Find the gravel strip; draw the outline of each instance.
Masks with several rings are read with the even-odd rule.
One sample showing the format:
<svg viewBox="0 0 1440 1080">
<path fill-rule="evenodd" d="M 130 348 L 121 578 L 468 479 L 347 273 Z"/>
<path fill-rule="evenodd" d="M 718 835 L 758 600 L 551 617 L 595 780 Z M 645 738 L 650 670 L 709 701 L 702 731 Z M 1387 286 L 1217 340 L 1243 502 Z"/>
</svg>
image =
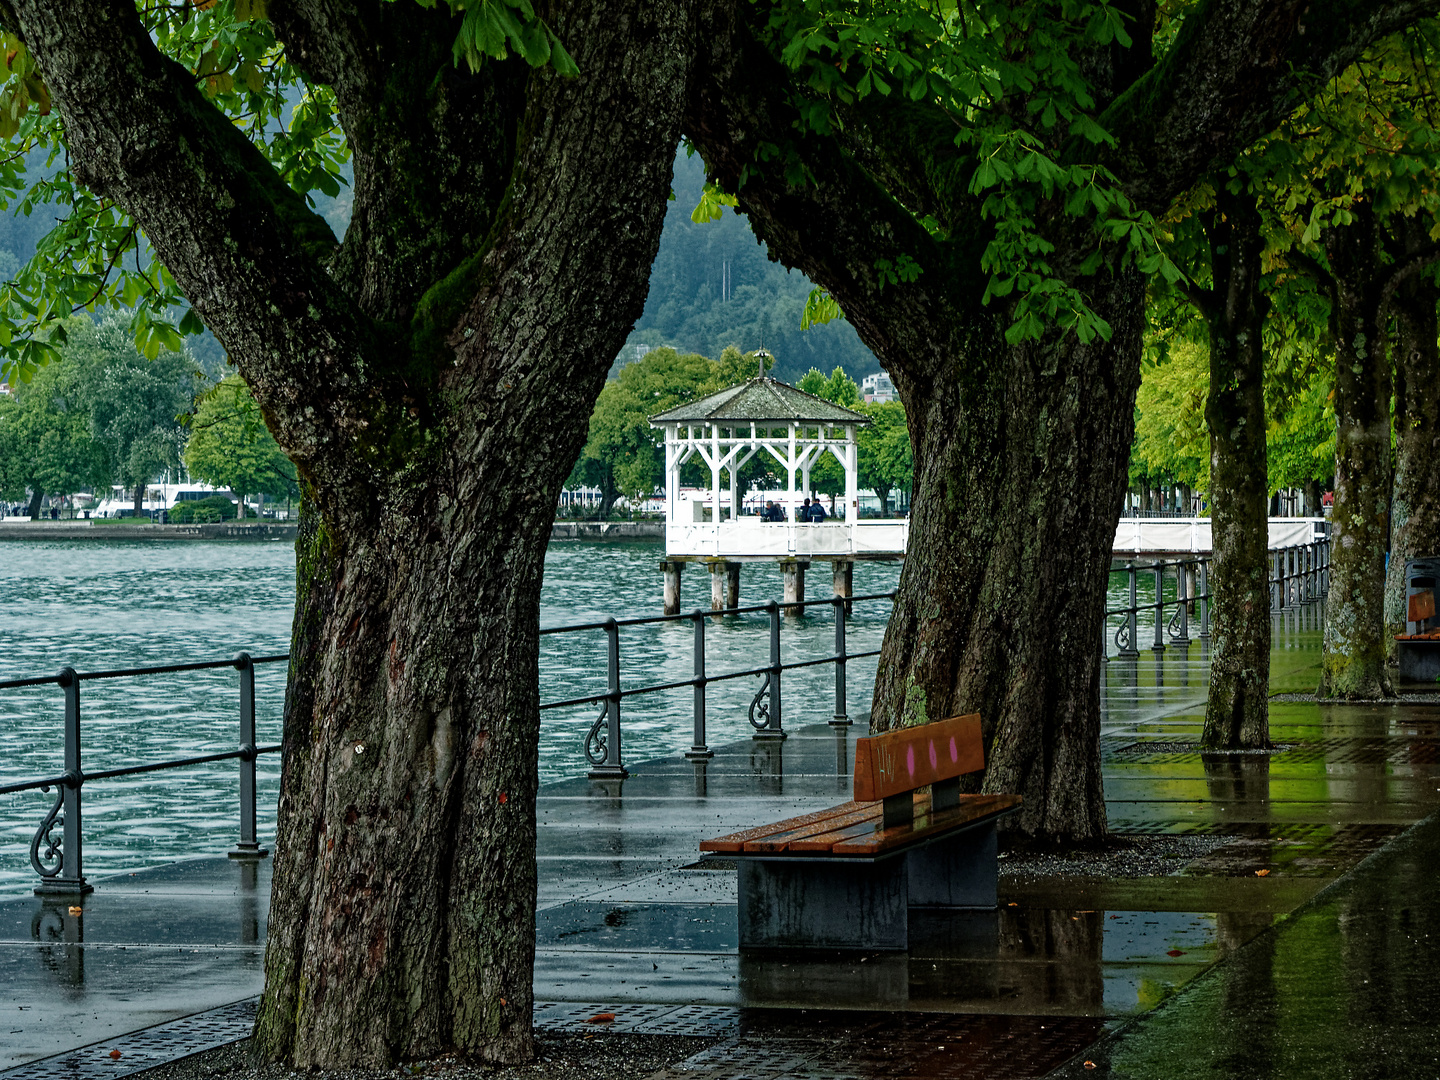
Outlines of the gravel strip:
<svg viewBox="0 0 1440 1080">
<path fill-rule="evenodd" d="M 1318 699 L 1323 704 L 1358 705 L 1399 705 L 1422 704 L 1440 704 L 1440 692 L 1401 690 L 1394 698 L 1368 699 Z M 1283 693 L 1270 696 L 1272 702 L 1301 703 L 1314 703 L 1318 701 L 1314 693 Z"/>
<path fill-rule="evenodd" d="M 1235 837 L 1212 835 L 1185 835 L 1181 836 L 1114 836 L 1103 847 L 1087 851 L 1050 852 L 1046 851 L 1020 851 L 1002 852 L 999 856 L 999 872 L 1001 879 L 1035 879 L 1056 877 L 1135 878 L 1174 875 L 1191 862 L 1233 841 Z"/>
<path fill-rule="evenodd" d="M 433 1076 L 456 1080 L 637 1080 L 680 1062 L 722 1040 L 718 1037 L 651 1035 L 622 1033 L 566 1034 L 539 1032 L 536 1037 L 536 1062 L 520 1066 L 496 1066 L 465 1064 L 451 1058 L 411 1063 L 389 1070 L 354 1069 L 331 1071 L 301 1072 L 277 1065 L 254 1068 L 247 1061 L 248 1039 L 139 1073 L 146 1080 L 210 1080 L 221 1076 L 229 1080 L 404 1080 Z"/>
</svg>

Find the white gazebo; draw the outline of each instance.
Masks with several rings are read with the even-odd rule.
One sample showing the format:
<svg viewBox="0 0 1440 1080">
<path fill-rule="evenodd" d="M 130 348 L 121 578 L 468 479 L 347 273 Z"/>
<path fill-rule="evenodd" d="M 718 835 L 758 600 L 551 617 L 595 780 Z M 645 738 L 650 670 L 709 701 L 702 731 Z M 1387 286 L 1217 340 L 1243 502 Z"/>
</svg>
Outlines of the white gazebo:
<svg viewBox="0 0 1440 1080">
<path fill-rule="evenodd" d="M 712 609 L 738 606 L 740 561 L 773 560 L 784 565 L 786 600 L 803 600 L 803 571 L 811 558 L 833 561 L 837 595 L 849 595 L 850 570 L 855 558 L 894 558 L 903 556 L 908 522 L 901 520 L 858 521 L 858 430 L 869 418 L 773 379 L 761 376 L 651 417 L 651 426 L 665 430 L 666 556 L 666 612 L 678 612 L 680 572 L 685 561 L 706 561 L 712 572 Z M 746 507 L 738 481 L 740 469 L 759 453 L 777 462 L 786 483 L 784 492 L 767 493 L 782 509 L 784 521 L 761 520 L 765 499 Z M 811 471 L 827 452 L 839 462 L 845 478 L 843 503 L 822 523 L 800 521 L 801 500 L 812 496 Z M 698 456 L 707 468 L 710 486 L 691 495 L 681 488 L 681 467 Z"/>
</svg>

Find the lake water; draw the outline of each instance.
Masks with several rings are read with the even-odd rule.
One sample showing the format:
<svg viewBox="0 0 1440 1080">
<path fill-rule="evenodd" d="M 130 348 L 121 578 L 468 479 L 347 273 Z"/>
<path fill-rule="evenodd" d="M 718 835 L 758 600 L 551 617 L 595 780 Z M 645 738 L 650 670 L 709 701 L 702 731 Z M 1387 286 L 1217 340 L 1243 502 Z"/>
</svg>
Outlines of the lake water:
<svg viewBox="0 0 1440 1080">
<path fill-rule="evenodd" d="M 287 651 L 294 595 L 294 550 L 289 542 L 76 542 L 0 542 L 0 680 L 52 674 L 64 665 L 87 671 L 229 658 L 242 649 L 256 656 Z M 85 869 L 94 877 L 230 848 L 237 832 L 235 761 L 86 784 L 84 806 Z M 237 674 L 226 669 L 82 683 L 82 762 L 88 771 L 230 750 L 237 744 Z M 662 544 L 565 541 L 549 546 L 540 620 L 546 628 L 659 614 Z M 0 784 L 56 774 L 63 770 L 62 697 L 57 686 L 0 691 Z M 625 700 L 622 710 L 624 760 L 631 764 L 688 748 L 692 735 L 692 691 L 688 687 Z M 693 671 L 693 624 L 680 621 L 621 630 L 622 686 L 635 687 L 688 679 Z M 565 700 L 604 690 L 605 639 L 601 630 L 542 636 L 541 701 Z M 30 838 L 54 797 L 35 791 L 0 797 L 0 893 L 27 890 L 35 879 L 27 861 Z M 707 674 L 711 677 L 768 663 L 768 618 L 759 613 L 706 621 Z M 598 705 L 543 711 L 540 765 L 542 783 L 578 775 L 587 768 L 581 745 Z M 827 665 L 784 674 L 784 718 L 786 727 L 829 720 L 834 706 L 834 667 Z M 761 679 L 748 677 L 710 685 L 707 694 L 708 742 L 719 745 L 749 736 L 748 708 Z M 834 618 L 828 607 L 782 625 L 782 658 L 789 662 L 833 654 Z M 257 667 L 257 733 L 260 744 L 279 743 L 286 665 Z M 857 603 L 847 626 L 847 652 L 878 650 L 890 604 L 885 600 Z M 848 713 L 860 723 L 867 719 L 876 660 L 867 657 L 847 665 Z M 266 755 L 258 760 L 260 836 L 269 843 L 278 788 L 279 755 Z M 742 604 L 762 604 L 782 593 L 779 569 L 769 563 L 743 566 Z M 860 562 L 854 572 L 855 595 L 890 591 L 898 579 L 899 563 Z M 709 607 L 709 576 L 694 565 L 682 577 L 682 611 Z M 830 595 L 828 567 L 817 562 L 808 584 L 812 599 Z M 1112 574 L 1110 607 L 1125 603 L 1125 577 Z M 1148 575 L 1141 575 L 1141 603 L 1154 595 Z"/>
<path fill-rule="evenodd" d="M 291 543 L 10 542 L 0 543 L 0 680 L 52 674 L 63 666 L 88 671 L 229 658 L 242 649 L 256 656 L 287 651 L 294 596 L 294 557 Z M 229 849 L 236 835 L 236 762 L 88 783 L 84 799 L 85 868 L 88 877 Z M 82 761 L 87 771 L 229 750 L 236 744 L 237 674 L 226 669 L 82 683 Z M 557 542 L 548 549 L 541 625 L 551 627 L 660 613 L 660 543 Z M 58 687 L 0 691 L 0 784 L 62 772 L 62 696 Z M 692 740 L 692 691 L 686 688 L 626 700 L 622 710 L 624 759 L 633 763 L 686 748 Z M 622 684 L 630 688 L 691 677 L 694 627 L 687 622 L 627 628 L 621 631 Z M 541 700 L 559 700 L 602 691 L 605 684 L 605 634 L 592 631 L 542 637 Z M 0 892 L 29 888 L 28 842 L 54 796 L 36 791 L 0 797 Z M 768 659 L 768 619 L 761 614 L 706 621 L 708 675 L 762 666 Z M 599 709 L 590 705 L 542 713 L 541 778 L 550 782 L 585 771 L 582 738 Z M 833 667 L 786 673 L 784 703 L 786 726 L 828 719 L 834 708 Z M 707 697 L 709 742 L 732 742 L 748 734 L 747 710 L 759 678 L 712 684 Z M 782 655 L 787 662 L 833 652 L 834 621 L 828 608 L 783 626 Z M 257 735 L 261 743 L 279 743 L 285 664 L 257 667 Z M 847 625 L 847 651 L 878 649 L 889 603 L 859 603 Z M 742 570 L 742 604 L 762 603 L 781 594 L 779 570 L 757 563 Z M 278 754 L 259 758 L 260 835 L 271 837 L 279 772 Z M 867 715 L 875 661 L 870 657 L 848 665 L 849 711 L 861 720 Z M 898 579 L 898 563 L 861 563 L 853 574 L 856 594 L 889 591 Z M 709 606 L 709 574 L 694 566 L 682 578 L 683 611 Z M 828 569 L 817 563 L 809 588 L 812 598 L 829 595 Z"/>
</svg>

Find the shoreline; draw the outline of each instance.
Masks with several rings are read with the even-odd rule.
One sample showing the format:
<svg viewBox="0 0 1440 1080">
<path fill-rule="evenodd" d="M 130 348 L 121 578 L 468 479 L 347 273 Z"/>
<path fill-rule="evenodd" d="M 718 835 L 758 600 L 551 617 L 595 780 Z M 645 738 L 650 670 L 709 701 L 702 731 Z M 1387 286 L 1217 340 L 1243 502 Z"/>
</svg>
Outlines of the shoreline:
<svg viewBox="0 0 1440 1080">
<path fill-rule="evenodd" d="M 227 522 L 204 524 L 106 524 L 102 519 L 73 521 L 9 521 L 0 523 L 0 540 L 130 540 L 142 541 L 221 540 L 255 541 L 294 540 L 299 526 L 291 522 L 242 524 Z M 558 521 L 552 524 L 551 540 L 664 540 L 664 522 L 646 521 L 597 522 L 593 521 Z"/>
<path fill-rule="evenodd" d="M 295 523 L 269 523 L 239 524 L 232 522 L 181 525 L 177 524 L 104 524 L 102 520 L 19 522 L 0 523 L 0 540 L 138 540 L 161 541 L 222 539 L 248 541 L 293 540 L 298 532 Z"/>
</svg>

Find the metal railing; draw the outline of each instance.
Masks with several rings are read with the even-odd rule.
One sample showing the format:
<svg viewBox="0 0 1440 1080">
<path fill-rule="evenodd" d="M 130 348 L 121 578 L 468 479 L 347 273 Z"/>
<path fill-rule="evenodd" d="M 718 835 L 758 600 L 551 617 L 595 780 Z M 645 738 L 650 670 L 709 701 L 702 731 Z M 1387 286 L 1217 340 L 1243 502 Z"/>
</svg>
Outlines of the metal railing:
<svg viewBox="0 0 1440 1080">
<path fill-rule="evenodd" d="M 288 654 L 253 657 L 243 651 L 231 660 L 88 672 L 66 667 L 54 676 L 0 681 L 0 691 L 55 684 L 64 694 L 64 772 L 53 776 L 0 786 L 0 795 L 59 788 L 57 796 L 30 843 L 31 864 L 41 881 L 36 893 L 71 896 L 91 891 L 83 872 L 82 791 L 91 782 L 235 759 L 239 761 L 239 837 L 230 857 L 255 859 L 265 856 L 256 834 L 256 758 L 281 751 L 281 745 L 255 745 L 255 666 L 288 661 Z M 757 677 L 763 680 L 750 701 L 747 715 L 755 740 L 784 740 L 781 682 L 785 672 L 834 664 L 835 705 L 830 725 L 848 727 L 846 682 L 848 662 L 880 655 L 880 649 L 847 652 L 845 619 L 854 604 L 895 599 L 894 590 L 887 592 L 694 612 L 678 615 L 634 618 L 541 629 L 541 636 L 599 631 L 606 639 L 606 688 L 596 693 L 540 703 L 541 711 L 597 704 L 601 707 L 582 740 L 591 780 L 612 780 L 627 777 L 622 751 L 622 705 L 628 698 L 692 688 L 692 743 L 684 756 L 697 761 L 713 755 L 707 740 L 707 688 L 714 683 Z M 82 682 L 234 667 L 239 674 L 238 747 L 233 750 L 86 773 L 81 760 L 81 686 Z M 1208 557 L 1190 557 L 1144 564 L 1126 562 L 1130 605 L 1106 611 L 1102 639 L 1107 660 L 1111 618 L 1123 617 L 1113 636 L 1121 657 L 1138 657 L 1139 612 L 1155 612 L 1153 651 L 1162 652 L 1168 643 L 1189 643 L 1190 608 L 1196 604 L 1201 638 L 1209 637 Z M 686 621 L 693 626 L 693 666 L 690 678 L 631 687 L 621 685 L 621 629 Z M 1315 601 L 1329 591 L 1329 541 L 1270 552 L 1270 586 L 1273 611 Z M 766 665 L 710 674 L 706 662 L 706 623 L 713 619 L 764 612 L 768 619 L 769 656 Z M 781 619 L 812 608 L 831 608 L 834 613 L 834 653 L 785 663 L 781 651 Z M 1141 573 L 1154 576 L 1155 601 L 1139 603 L 1138 580 Z M 1167 574 L 1177 578 L 1174 600 L 1164 598 Z"/>
<path fill-rule="evenodd" d="M 256 760 L 259 755 L 280 752 L 281 745 L 256 746 L 254 666 L 288 661 L 288 654 L 253 657 L 243 652 L 230 660 L 87 672 L 67 667 L 52 676 L 0 681 L 0 691 L 56 684 L 64 693 L 64 771 L 57 775 L 0 786 L 0 795 L 58 788 L 57 798 L 35 832 L 30 845 L 30 862 L 40 880 L 37 895 L 76 896 L 92 891 L 83 869 L 82 796 L 86 783 L 239 759 L 239 837 L 230 857 L 255 860 L 269 854 L 258 843 L 256 824 Z M 687 687 L 693 688 L 693 741 L 685 756 L 698 761 L 713 755 L 706 741 L 706 693 L 708 684 L 759 676 L 764 680 L 750 702 L 748 717 L 756 740 L 783 740 L 781 681 L 784 672 L 827 664 L 835 665 L 835 708 L 830 723 L 838 727 L 849 726 L 846 701 L 846 663 L 878 655 L 879 650 L 847 652 L 845 617 L 855 603 L 893 599 L 894 592 L 780 603 L 671 616 L 636 618 L 542 629 L 541 636 L 603 630 L 607 644 L 607 687 L 601 693 L 541 703 L 542 711 L 601 702 L 602 710 L 582 739 L 591 779 L 619 779 L 628 775 L 621 754 L 621 704 L 625 699 Z M 81 682 L 218 669 L 233 668 L 239 672 L 238 748 L 232 750 L 92 772 L 84 771 L 81 756 Z M 693 676 L 687 680 L 624 688 L 620 676 L 620 632 L 622 628 L 687 621 L 694 626 Z M 708 619 L 766 612 L 769 619 L 769 662 L 764 666 L 716 674 L 706 673 L 705 626 Z M 789 662 L 782 661 L 780 642 L 781 617 L 825 606 L 835 611 L 835 651 L 831 655 Z"/>
<path fill-rule="evenodd" d="M 1167 642 L 1186 646 L 1190 641 L 1190 618 L 1193 613 L 1200 621 L 1198 636 L 1202 641 L 1210 638 L 1210 592 L 1207 584 L 1212 557 L 1197 556 L 1143 563 L 1129 560 L 1117 572 L 1127 573 L 1129 605 L 1107 610 L 1102 632 L 1102 656 L 1109 660 L 1110 620 L 1118 615 L 1124 619 L 1112 632 L 1118 658 L 1129 659 L 1139 657 L 1139 612 L 1153 610 L 1153 642 L 1148 648 L 1157 653 L 1167 650 Z M 1270 607 L 1272 614 L 1317 601 L 1329 593 L 1330 540 L 1322 540 L 1309 544 L 1268 551 Z M 1141 604 L 1137 593 L 1140 574 L 1152 575 L 1155 600 Z M 1176 581 L 1174 599 L 1165 599 L 1165 581 L 1172 574 Z M 1166 608 L 1174 608 L 1168 620 L 1164 617 Z"/>
<path fill-rule="evenodd" d="M 256 831 L 256 759 L 260 754 L 280 752 L 281 745 L 255 745 L 255 665 L 288 661 L 288 654 L 254 657 L 241 651 L 233 660 L 203 662 L 80 673 L 67 666 L 53 676 L 0 681 L 0 690 L 49 685 L 59 685 L 64 695 L 64 772 L 56 776 L 0 786 L 0 795 L 59 788 L 56 800 L 43 819 L 30 844 L 30 861 L 41 882 L 35 891 L 41 895 L 82 895 L 93 890 L 83 875 L 82 792 L 86 783 L 234 759 L 240 760 L 239 805 L 239 839 L 229 855 L 235 858 L 261 858 L 268 853 L 259 846 Z M 239 745 L 235 750 L 92 772 L 83 771 L 81 756 L 81 682 L 216 669 L 229 667 L 239 671 Z"/>
<path fill-rule="evenodd" d="M 835 664 L 835 705 L 830 724 L 837 727 L 849 726 L 846 701 L 846 665 L 850 661 L 879 655 L 879 649 L 847 653 L 845 617 L 854 603 L 894 599 L 894 592 L 790 602 L 705 611 L 697 610 L 687 614 L 614 620 L 540 630 L 542 635 L 602 630 L 606 636 L 607 689 L 598 693 L 541 703 L 541 711 L 596 703 L 602 706 L 584 738 L 584 752 L 591 767 L 586 776 L 593 780 L 622 779 L 628 775 L 622 757 L 621 705 L 626 698 L 692 687 L 692 745 L 684 755 L 698 761 L 713 756 L 706 735 L 706 690 L 709 684 L 757 676 L 764 679 L 749 704 L 748 719 L 757 740 L 784 740 L 781 687 L 783 672 L 829 664 Z M 691 678 L 623 689 L 620 677 L 620 629 L 631 627 L 689 621 L 693 626 L 693 673 Z M 705 622 L 718 617 L 766 612 L 769 620 L 769 664 L 715 675 L 706 673 Z M 780 629 L 782 614 L 797 615 L 811 607 L 834 608 L 835 650 L 832 655 L 786 663 L 781 658 Z"/>
</svg>

